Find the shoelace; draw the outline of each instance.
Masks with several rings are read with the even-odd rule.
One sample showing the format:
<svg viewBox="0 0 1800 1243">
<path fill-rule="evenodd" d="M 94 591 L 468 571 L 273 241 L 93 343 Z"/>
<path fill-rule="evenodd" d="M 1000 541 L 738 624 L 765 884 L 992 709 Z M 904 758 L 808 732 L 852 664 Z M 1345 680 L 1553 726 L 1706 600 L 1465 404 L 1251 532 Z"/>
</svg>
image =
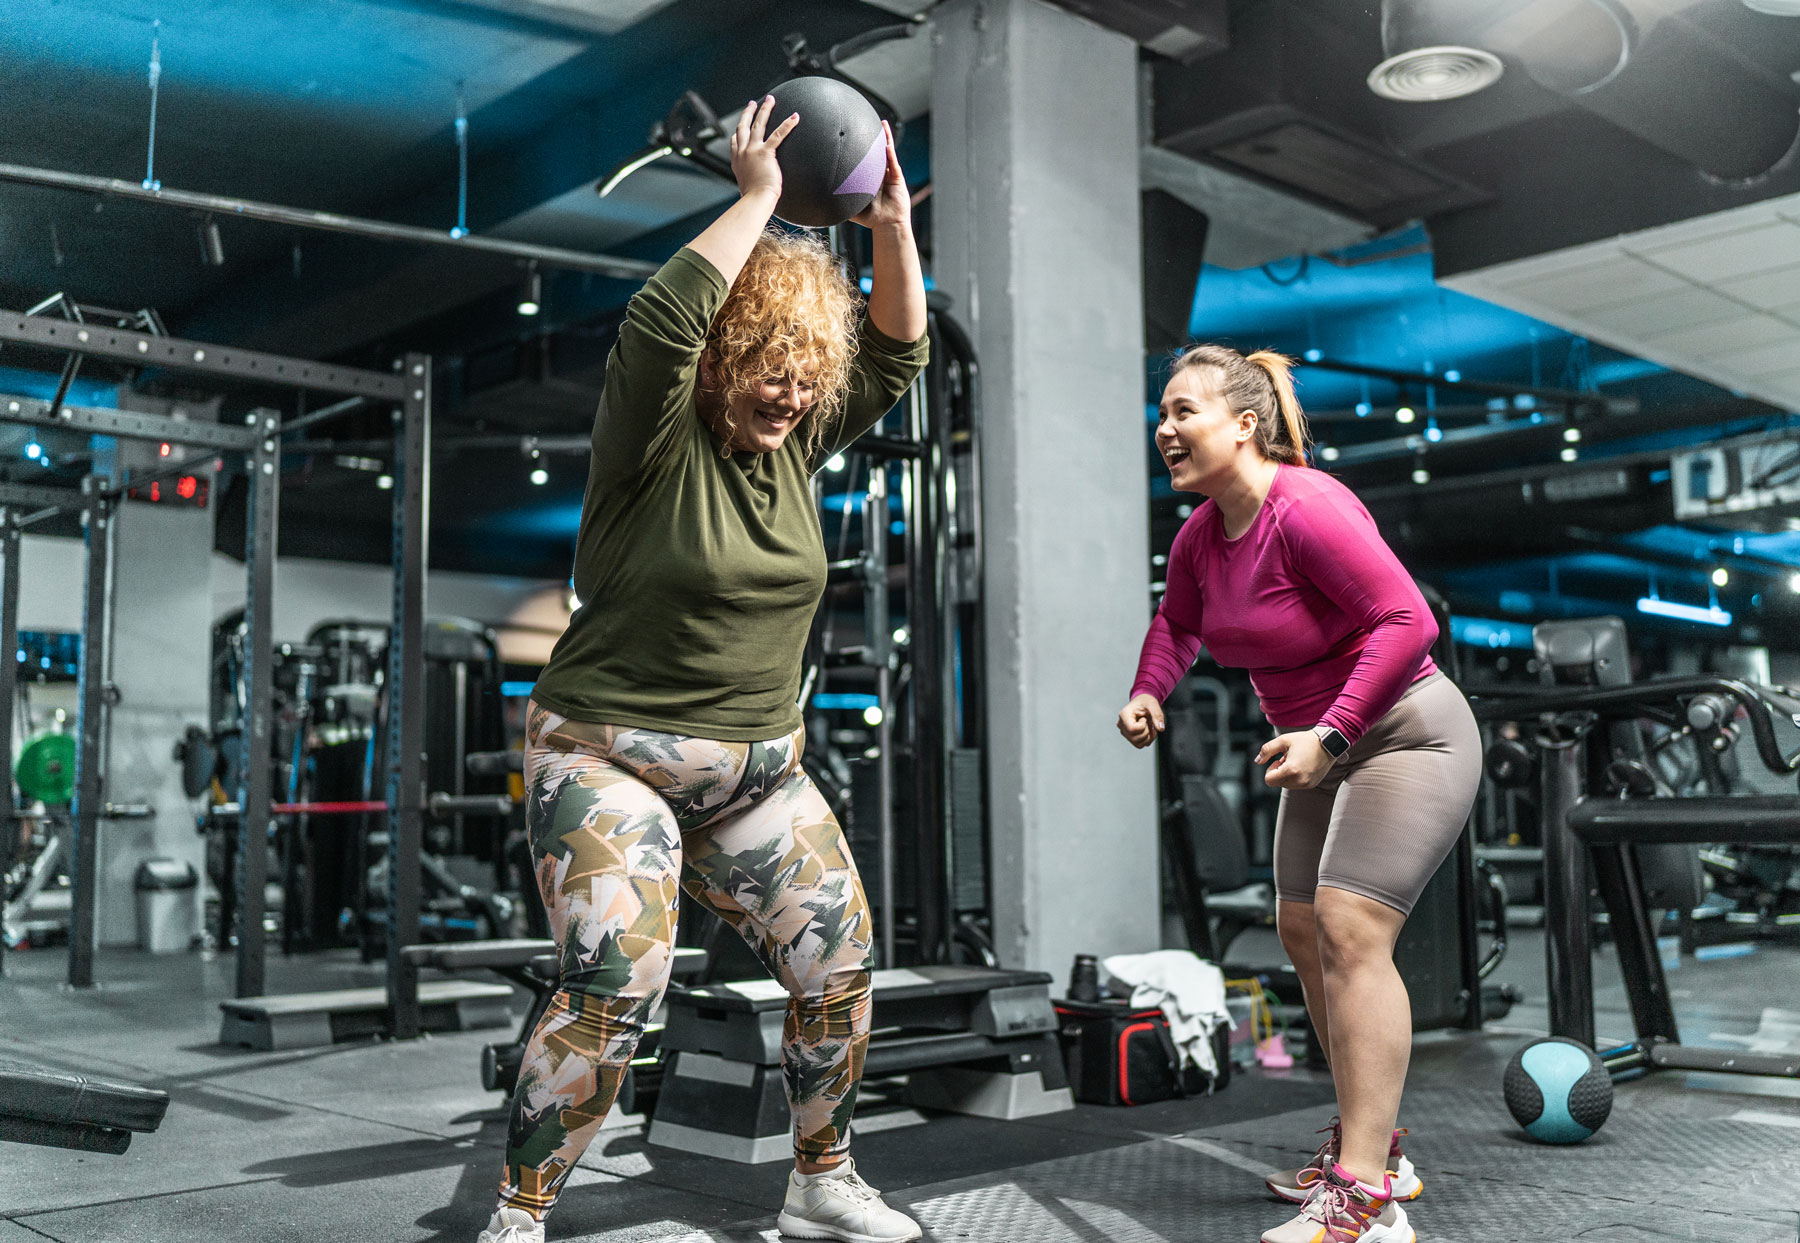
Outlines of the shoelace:
<svg viewBox="0 0 1800 1243">
<path fill-rule="evenodd" d="M 1354 1194 L 1352 1189 L 1326 1181 L 1318 1184 L 1301 1214 L 1318 1221 L 1323 1226 L 1322 1243 L 1350 1243 L 1361 1238 L 1369 1223 L 1381 1213 L 1382 1207 L 1371 1203 Z"/>
<path fill-rule="evenodd" d="M 1341 1146 L 1341 1126 L 1339 1118 L 1334 1116 L 1330 1123 L 1316 1132 L 1330 1136 L 1317 1149 L 1311 1162 L 1301 1168 L 1299 1179 L 1302 1186 L 1312 1181 L 1306 1177 L 1307 1173 L 1316 1170 L 1319 1177 L 1323 1177 L 1323 1172 L 1335 1158 Z"/>
<path fill-rule="evenodd" d="M 859 1174 L 853 1170 L 830 1181 L 833 1189 L 858 1204 L 867 1204 L 880 1199 L 880 1193 L 866 1183 Z"/>
</svg>

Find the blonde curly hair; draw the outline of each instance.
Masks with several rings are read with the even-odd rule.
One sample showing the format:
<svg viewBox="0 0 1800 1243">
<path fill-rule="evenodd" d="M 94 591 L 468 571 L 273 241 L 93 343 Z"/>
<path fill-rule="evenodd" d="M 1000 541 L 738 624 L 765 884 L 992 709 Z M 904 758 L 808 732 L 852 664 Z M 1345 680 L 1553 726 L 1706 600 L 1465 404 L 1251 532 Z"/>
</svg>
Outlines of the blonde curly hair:
<svg viewBox="0 0 1800 1243">
<path fill-rule="evenodd" d="M 731 456 L 730 442 L 736 430 L 730 400 L 751 395 L 761 381 L 804 367 L 813 380 L 814 399 L 799 429 L 808 455 L 818 448 L 825 427 L 841 409 L 848 386 L 861 298 L 842 266 L 819 235 L 770 229 L 759 239 L 708 330 L 705 343 L 721 386 L 722 456 Z"/>
</svg>

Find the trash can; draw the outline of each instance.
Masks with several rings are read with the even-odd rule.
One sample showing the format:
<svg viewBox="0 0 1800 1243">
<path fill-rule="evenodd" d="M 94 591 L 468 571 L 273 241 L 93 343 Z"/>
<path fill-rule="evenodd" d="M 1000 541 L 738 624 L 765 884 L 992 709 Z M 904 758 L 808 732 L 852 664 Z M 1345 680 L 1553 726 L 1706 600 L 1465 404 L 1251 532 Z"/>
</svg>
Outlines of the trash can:
<svg viewBox="0 0 1800 1243">
<path fill-rule="evenodd" d="M 139 948 L 153 953 L 187 952 L 198 932 L 197 888 L 198 878 L 195 869 L 189 863 L 167 858 L 153 858 L 141 862 L 134 879 Z"/>
</svg>

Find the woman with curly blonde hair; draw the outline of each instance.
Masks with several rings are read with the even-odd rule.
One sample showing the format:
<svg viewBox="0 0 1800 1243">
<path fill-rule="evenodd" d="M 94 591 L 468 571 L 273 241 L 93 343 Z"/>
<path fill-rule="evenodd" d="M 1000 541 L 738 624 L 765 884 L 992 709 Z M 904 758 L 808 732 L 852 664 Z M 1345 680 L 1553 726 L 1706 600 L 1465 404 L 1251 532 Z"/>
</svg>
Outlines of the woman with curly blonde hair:
<svg viewBox="0 0 1800 1243">
<path fill-rule="evenodd" d="M 790 994 L 781 1052 L 796 1158 L 778 1228 L 794 1238 L 893 1243 L 920 1237 L 917 1225 L 861 1180 L 848 1156 L 849 1128 L 869 1034 L 871 924 L 867 900 L 838 823 L 803 768 L 799 699 L 803 648 L 826 581 L 826 557 L 809 480 L 822 463 L 874 425 L 910 386 L 926 361 L 926 305 L 907 192 L 890 136 L 883 187 L 856 221 L 872 230 L 874 276 L 865 313 L 843 269 L 817 240 L 767 229 L 782 186 L 774 151 L 802 117 L 768 128 L 773 99 L 745 107 L 731 144 L 740 199 L 659 271 L 632 300 L 607 367 L 575 560 L 576 611 L 535 688 L 528 718 L 527 825 L 539 886 L 560 951 L 560 987 L 526 1048 L 512 1107 L 499 1205 L 479 1243 L 542 1243 L 544 1218 L 613 1104 L 622 1075 L 669 982 L 680 890 L 738 929 Z"/>
</svg>

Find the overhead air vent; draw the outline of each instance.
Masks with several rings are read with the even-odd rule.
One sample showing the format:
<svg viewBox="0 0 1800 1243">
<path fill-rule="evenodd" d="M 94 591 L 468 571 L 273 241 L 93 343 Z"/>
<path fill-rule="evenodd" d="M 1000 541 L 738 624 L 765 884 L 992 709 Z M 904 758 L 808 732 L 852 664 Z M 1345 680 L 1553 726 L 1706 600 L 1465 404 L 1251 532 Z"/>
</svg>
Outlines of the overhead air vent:
<svg viewBox="0 0 1800 1243">
<path fill-rule="evenodd" d="M 1745 182 L 1764 176 L 1795 149 L 1800 124 L 1792 91 L 1706 27 L 1699 10 L 1706 6 L 1642 0 L 1382 0 L 1384 51 L 1448 44 L 1478 48 L 1519 66 L 1532 81 L 1583 109 L 1681 159 L 1719 182 Z M 1795 6 L 1787 0 L 1756 0 L 1761 4 Z"/>
<path fill-rule="evenodd" d="M 1396 54 L 1381 62 L 1369 75 L 1367 81 L 1371 90 L 1382 97 L 1403 102 L 1433 102 L 1459 98 L 1478 92 L 1499 80 L 1503 72 L 1503 62 L 1491 53 L 1478 49 L 1451 45 L 1418 48 Z"/>
<path fill-rule="evenodd" d="M 1402 220 L 1415 213 L 1419 207 L 1455 193 L 1456 183 L 1370 144 L 1330 131 L 1301 118 L 1209 148 L 1209 155 L 1266 178 L 1298 189 L 1312 197 L 1338 206 L 1365 220 Z"/>
<path fill-rule="evenodd" d="M 1157 64 L 1153 78 L 1153 126 L 1156 144 L 1179 154 L 1239 170 L 1380 229 L 1488 199 L 1489 195 L 1430 165 L 1392 149 L 1380 138 L 1383 104 L 1364 87 L 1370 66 L 1381 59 L 1376 33 L 1366 25 L 1341 27 L 1322 17 L 1316 7 L 1287 0 L 1271 0 L 1245 9 L 1233 24 L 1231 54 L 1191 66 Z"/>
<path fill-rule="evenodd" d="M 1226 0 L 1051 0 L 1060 7 L 1127 36 L 1151 52 L 1188 63 L 1228 48 Z"/>
</svg>

